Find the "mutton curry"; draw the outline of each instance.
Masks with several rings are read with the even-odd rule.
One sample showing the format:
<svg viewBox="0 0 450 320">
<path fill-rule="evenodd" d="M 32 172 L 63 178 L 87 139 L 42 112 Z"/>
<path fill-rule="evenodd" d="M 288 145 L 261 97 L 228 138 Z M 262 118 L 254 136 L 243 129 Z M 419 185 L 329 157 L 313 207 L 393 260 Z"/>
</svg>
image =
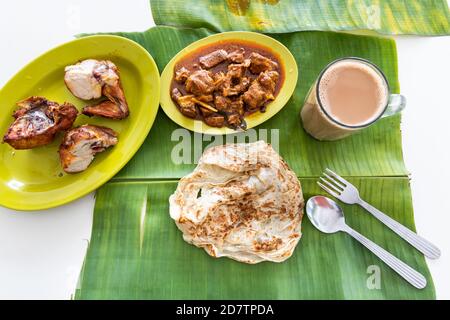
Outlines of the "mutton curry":
<svg viewBox="0 0 450 320">
<path fill-rule="evenodd" d="M 235 129 L 246 129 L 245 117 L 257 111 L 264 112 L 270 102 L 274 100 L 279 92 L 284 79 L 284 71 L 277 54 L 273 53 L 269 48 L 263 47 L 255 43 L 237 40 L 226 40 L 202 47 L 183 57 L 175 66 L 171 86 L 171 96 L 181 113 L 188 117 L 204 121 L 208 125 L 214 127 L 222 127 L 226 126 Z"/>
</svg>

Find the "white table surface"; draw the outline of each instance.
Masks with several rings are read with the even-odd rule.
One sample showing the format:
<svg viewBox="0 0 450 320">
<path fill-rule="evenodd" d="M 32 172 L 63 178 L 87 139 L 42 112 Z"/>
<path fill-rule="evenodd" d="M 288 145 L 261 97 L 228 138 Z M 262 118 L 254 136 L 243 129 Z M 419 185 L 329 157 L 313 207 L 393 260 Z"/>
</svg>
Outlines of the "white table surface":
<svg viewBox="0 0 450 320">
<path fill-rule="evenodd" d="M 401 91 L 408 99 L 408 105 L 403 114 L 402 129 L 404 155 L 407 167 L 410 171 L 416 223 L 418 232 L 441 248 L 443 256 L 437 261 L 428 260 L 439 299 L 450 299 L 450 200 L 449 186 L 450 176 L 450 89 L 449 85 L 450 63 L 450 37 L 396 37 L 397 42 Z M 0 207 L 0 299 L 67 299 L 74 290 L 91 232 L 94 195 L 90 195 L 64 206 L 39 212 L 19 212 Z M 148 0 L 125 1 L 121 0 L 73 0 L 62 1 L 42 0 L 0 1 L 0 51 L 1 57 L 0 88 L 22 67 L 38 55 L 59 44 L 73 39 L 73 35 L 81 32 L 134 31 L 143 31 L 154 25 Z"/>
</svg>

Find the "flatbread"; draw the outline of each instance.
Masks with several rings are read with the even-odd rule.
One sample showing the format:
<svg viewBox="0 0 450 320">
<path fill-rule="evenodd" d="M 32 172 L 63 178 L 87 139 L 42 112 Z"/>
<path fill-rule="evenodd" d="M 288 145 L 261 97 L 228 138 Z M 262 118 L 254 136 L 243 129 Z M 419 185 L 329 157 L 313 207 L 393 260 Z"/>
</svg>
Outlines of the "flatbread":
<svg viewBox="0 0 450 320">
<path fill-rule="evenodd" d="M 301 236 L 301 225 L 304 203 L 301 186 L 295 174 L 269 144 L 263 141 L 246 144 L 230 144 L 213 147 L 205 151 L 194 171 L 180 180 L 175 192 L 170 198 L 170 215 L 182 233 L 185 241 L 203 249 L 212 257 L 228 257 L 235 260 L 252 264 L 264 261 L 282 262 L 291 256 Z"/>
</svg>

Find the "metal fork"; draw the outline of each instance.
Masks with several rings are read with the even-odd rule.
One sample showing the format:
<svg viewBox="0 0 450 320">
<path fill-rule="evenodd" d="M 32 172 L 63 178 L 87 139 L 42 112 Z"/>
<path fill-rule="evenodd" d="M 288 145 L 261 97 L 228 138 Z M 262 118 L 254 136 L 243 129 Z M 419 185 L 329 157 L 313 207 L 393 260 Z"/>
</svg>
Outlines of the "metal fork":
<svg viewBox="0 0 450 320">
<path fill-rule="evenodd" d="M 440 257 L 441 253 L 437 247 L 425 239 L 415 233 L 398 222 L 363 200 L 362 200 L 356 187 L 329 169 L 327 167 L 318 184 L 324 190 L 336 198 L 347 204 L 358 204 L 369 212 L 375 217 L 382 222 L 406 241 L 413 246 L 427 257 L 431 259 L 436 259 Z"/>
</svg>

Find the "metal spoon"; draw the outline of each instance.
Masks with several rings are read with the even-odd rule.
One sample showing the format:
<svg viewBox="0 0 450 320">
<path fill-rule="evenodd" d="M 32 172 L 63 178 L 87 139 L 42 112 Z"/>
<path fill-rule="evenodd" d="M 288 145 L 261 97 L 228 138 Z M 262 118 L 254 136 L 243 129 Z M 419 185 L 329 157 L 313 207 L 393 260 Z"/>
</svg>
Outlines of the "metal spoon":
<svg viewBox="0 0 450 320">
<path fill-rule="evenodd" d="M 360 234 L 348 226 L 345 222 L 343 211 L 335 201 L 323 196 L 314 196 L 308 200 L 306 207 L 306 211 L 309 218 L 312 223 L 316 228 L 325 233 L 335 233 L 341 231 L 346 232 L 361 243 L 413 286 L 419 289 L 423 289 L 427 283 L 426 278 L 421 274 L 391 254 L 370 240 Z"/>
</svg>

